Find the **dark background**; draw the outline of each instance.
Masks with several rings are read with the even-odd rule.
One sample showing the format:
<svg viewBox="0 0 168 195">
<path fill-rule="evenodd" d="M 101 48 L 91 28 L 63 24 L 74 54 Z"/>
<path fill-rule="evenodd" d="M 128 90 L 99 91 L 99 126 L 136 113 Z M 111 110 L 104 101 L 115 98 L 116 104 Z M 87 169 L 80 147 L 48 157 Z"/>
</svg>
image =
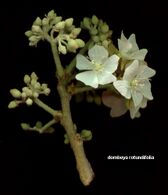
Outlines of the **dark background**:
<svg viewBox="0 0 168 195">
<path fill-rule="evenodd" d="M 118 195 L 127 193 L 131 194 L 166 195 L 167 185 L 167 168 L 166 164 L 167 152 L 167 138 L 166 134 L 167 126 L 167 100 L 168 96 L 167 91 L 167 42 L 168 6 L 162 1 L 151 2 L 145 1 L 94 1 L 64 1 L 66 0 L 53 1 L 49 0 L 45 2 L 29 0 L 25 2 L 17 2 L 13 3 L 9 1 L 2 5 L 0 9 L 1 54 L 0 99 L 0 114 L 1 118 L 0 135 L 0 195 L 17 195 L 22 194 L 27 195 L 44 193 L 48 195 L 70 193 L 77 194 L 95 194 L 99 193 Z M 85 188 L 80 182 L 75 166 L 75 161 L 69 146 L 64 145 L 63 140 L 63 129 L 56 125 L 56 132 L 51 135 L 39 135 L 36 133 L 24 132 L 20 127 L 20 122 L 30 122 L 34 123 L 38 120 L 44 120 L 46 123 L 50 118 L 47 114 L 35 106 L 28 108 L 26 106 L 13 110 L 8 110 L 7 105 L 12 99 L 9 93 L 10 88 L 21 88 L 23 83 L 23 77 L 25 73 L 30 74 L 33 70 L 37 73 L 41 82 L 48 82 L 50 87 L 56 87 L 54 79 L 54 66 L 48 43 L 40 42 L 37 48 L 30 48 L 24 32 L 30 28 L 34 19 L 38 16 L 42 17 L 52 9 L 65 18 L 70 17 L 74 17 L 76 25 L 79 25 L 80 20 L 85 16 L 92 16 L 94 13 L 108 23 L 113 31 L 113 38 L 115 45 L 122 29 L 127 37 L 132 33 L 136 33 L 137 41 L 139 47 L 148 49 L 147 59 L 148 64 L 158 72 L 152 80 L 152 90 L 154 97 L 154 101 L 149 102 L 148 107 L 141 111 L 142 115 L 140 119 L 131 120 L 129 114 L 117 119 L 111 119 L 109 115 L 109 109 L 102 106 L 98 107 L 93 104 L 87 104 L 83 103 L 72 107 L 73 118 L 80 129 L 85 128 L 93 129 L 93 140 L 85 145 L 86 153 L 92 165 L 96 175 L 95 179 L 89 187 Z M 135 160 L 129 161 L 107 160 L 107 155 L 154 155 L 156 160 Z M 53 91 L 50 96 L 42 99 L 49 104 L 59 108 L 59 100 Z"/>
</svg>

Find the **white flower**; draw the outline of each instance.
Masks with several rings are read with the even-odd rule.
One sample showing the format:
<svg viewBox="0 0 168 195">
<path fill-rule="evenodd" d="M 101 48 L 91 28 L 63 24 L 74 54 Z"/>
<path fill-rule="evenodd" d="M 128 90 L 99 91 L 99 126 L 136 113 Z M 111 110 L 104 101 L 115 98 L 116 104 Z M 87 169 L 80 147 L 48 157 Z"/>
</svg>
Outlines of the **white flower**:
<svg viewBox="0 0 168 195">
<path fill-rule="evenodd" d="M 138 60 L 134 60 L 125 70 L 122 80 L 118 80 L 113 83 L 115 88 L 119 91 L 121 95 L 123 95 L 126 99 L 130 99 L 132 98 L 135 108 L 136 107 L 140 105 L 144 97 L 149 100 L 152 100 L 153 98 L 151 91 L 151 85 L 149 81 L 149 78 L 155 75 L 155 70 L 152 69 L 147 66 L 145 62 L 139 62 Z"/>
<path fill-rule="evenodd" d="M 108 84 L 112 82 L 116 81 L 116 77 L 111 73 L 114 73 L 118 66 L 119 57 L 117 55 L 113 55 L 110 57 L 108 57 L 108 52 L 103 46 L 95 45 L 95 46 L 91 48 L 88 52 L 89 59 L 80 54 L 78 54 L 76 60 L 77 62 L 76 67 L 80 70 L 87 70 L 83 72 L 76 75 L 76 79 L 81 81 L 87 85 L 88 85 L 94 88 L 97 88 L 99 84 L 103 85 Z"/>
<path fill-rule="evenodd" d="M 147 49 L 140 49 L 139 51 L 139 48 L 136 42 L 136 39 L 135 34 L 133 34 L 127 39 L 124 35 L 122 31 L 121 36 L 121 37 L 122 38 L 118 39 L 118 45 L 121 56 L 126 59 L 131 60 L 137 59 L 138 60 L 144 60 L 145 57 L 147 53 Z"/>
</svg>

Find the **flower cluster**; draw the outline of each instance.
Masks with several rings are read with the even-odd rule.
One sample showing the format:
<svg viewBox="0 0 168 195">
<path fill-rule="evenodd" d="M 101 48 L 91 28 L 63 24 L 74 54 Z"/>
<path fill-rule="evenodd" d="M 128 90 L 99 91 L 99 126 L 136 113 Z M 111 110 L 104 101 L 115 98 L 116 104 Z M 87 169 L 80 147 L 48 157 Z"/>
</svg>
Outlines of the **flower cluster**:
<svg viewBox="0 0 168 195">
<path fill-rule="evenodd" d="M 109 25 L 108 27 L 107 23 L 103 22 L 103 20 L 97 18 L 97 16 L 93 15 L 92 18 L 85 17 L 81 23 L 81 27 L 84 29 L 87 29 L 89 31 L 91 38 L 92 39 L 94 44 L 96 44 L 104 46 L 106 48 L 108 48 L 109 43 L 110 45 L 112 32 L 113 31 L 109 30 Z M 92 43 L 90 47 L 94 45 Z"/>
<path fill-rule="evenodd" d="M 25 34 L 29 39 L 29 45 L 32 46 L 37 46 L 37 44 L 40 40 L 44 40 L 45 39 L 50 42 L 51 37 L 54 39 L 58 46 L 58 49 L 60 53 L 65 54 L 68 52 L 66 51 L 72 52 L 76 52 L 77 49 L 83 47 L 85 44 L 83 40 L 76 37 L 81 33 L 81 28 L 76 28 L 73 24 L 73 18 L 69 18 L 65 20 L 62 20 L 62 17 L 57 15 L 54 11 L 55 10 L 51 10 L 42 20 L 40 17 L 37 17 L 33 24 L 31 28 L 31 30 L 26 31 Z"/>
<path fill-rule="evenodd" d="M 26 103 L 29 107 L 30 106 L 33 104 L 33 100 L 36 98 L 38 98 L 40 94 L 44 94 L 44 95 L 48 96 L 50 92 L 50 89 L 49 89 L 47 84 L 45 83 L 41 84 L 38 82 L 38 78 L 36 74 L 34 72 L 29 76 L 30 75 L 25 75 L 24 78 L 24 83 L 28 86 L 23 87 L 21 91 L 17 89 L 11 89 L 10 91 L 11 95 L 16 99 L 12 101 L 11 101 L 8 106 L 8 108 L 14 108 L 18 106 L 18 105 L 22 103 Z"/>
<path fill-rule="evenodd" d="M 97 88 L 101 85 L 109 84 L 111 83 L 115 89 L 115 93 L 111 93 L 109 90 L 103 93 L 102 98 L 104 104 L 109 107 L 112 107 L 111 116 L 115 117 L 123 115 L 129 109 L 131 118 L 140 117 L 139 108 L 145 108 L 148 100 L 152 100 L 153 98 L 151 91 L 151 85 L 149 79 L 155 75 L 155 70 L 149 67 L 144 60 L 147 53 L 147 49 L 139 49 L 138 45 L 137 45 L 135 36 L 133 33 L 127 40 L 122 31 L 121 37 L 118 41 L 118 52 L 110 56 L 107 50 L 102 46 L 96 45 L 88 51 L 88 58 L 79 54 L 77 55 L 76 60 L 76 66 L 78 70 L 87 70 L 76 75 L 76 79 L 83 82 L 86 85 L 88 85 L 94 88 Z M 116 90 L 117 90 L 120 95 L 116 95 Z"/>
</svg>

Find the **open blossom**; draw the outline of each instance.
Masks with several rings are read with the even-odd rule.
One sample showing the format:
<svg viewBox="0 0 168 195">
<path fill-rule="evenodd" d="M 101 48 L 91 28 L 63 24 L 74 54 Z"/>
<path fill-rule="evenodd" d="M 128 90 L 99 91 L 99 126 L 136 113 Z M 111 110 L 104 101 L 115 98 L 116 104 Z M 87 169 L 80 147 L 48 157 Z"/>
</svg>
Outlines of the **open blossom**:
<svg viewBox="0 0 168 195">
<path fill-rule="evenodd" d="M 144 60 L 145 57 L 147 53 L 147 49 L 139 49 L 138 44 L 137 46 L 135 34 L 131 34 L 131 36 L 127 39 L 124 35 L 122 31 L 121 35 L 121 37 L 122 38 L 118 39 L 118 45 L 119 51 L 121 55 L 124 59 L 131 60 L 137 59 L 138 60 Z"/>
<path fill-rule="evenodd" d="M 76 75 L 76 79 L 94 88 L 98 88 L 99 83 L 101 85 L 103 85 L 108 84 L 113 82 L 116 81 L 116 77 L 113 74 L 111 74 L 115 72 L 118 66 L 119 57 L 117 55 L 113 55 L 109 57 L 107 56 L 109 55 L 108 52 L 103 46 L 95 45 L 95 46 L 91 48 L 88 52 L 89 59 L 80 54 L 77 55 L 76 62 L 77 60 L 76 67 L 80 70 L 86 70 L 83 72 L 79 73 Z"/>
<path fill-rule="evenodd" d="M 145 62 L 139 62 L 138 60 L 134 60 L 125 70 L 122 80 L 118 80 L 113 83 L 115 88 L 119 91 L 119 93 L 127 99 L 132 99 L 135 107 L 139 106 L 143 100 L 143 98 L 145 98 L 149 100 L 152 100 L 153 98 L 151 91 L 151 85 L 149 79 L 150 78 L 155 75 L 155 70 L 152 69 L 147 66 Z"/>
</svg>

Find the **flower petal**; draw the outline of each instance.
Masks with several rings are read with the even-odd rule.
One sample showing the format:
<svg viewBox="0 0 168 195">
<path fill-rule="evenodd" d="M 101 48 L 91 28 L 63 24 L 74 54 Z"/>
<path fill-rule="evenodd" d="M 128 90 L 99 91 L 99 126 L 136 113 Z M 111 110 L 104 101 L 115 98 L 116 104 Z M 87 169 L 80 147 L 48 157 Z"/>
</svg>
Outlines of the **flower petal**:
<svg viewBox="0 0 168 195">
<path fill-rule="evenodd" d="M 144 85 L 140 86 L 141 93 L 142 93 L 144 97 L 150 100 L 154 99 L 153 98 L 151 90 L 151 85 L 149 81 L 147 80 L 142 84 Z"/>
<path fill-rule="evenodd" d="M 116 77 L 113 75 L 111 74 L 113 73 L 102 71 L 104 72 L 99 72 L 97 73 L 98 83 L 102 85 L 108 84 L 113 82 L 116 81 Z"/>
<path fill-rule="evenodd" d="M 96 45 L 90 49 L 89 50 L 88 52 L 89 58 L 99 64 L 102 64 L 107 57 L 108 59 L 108 51 L 102 46 Z"/>
<path fill-rule="evenodd" d="M 146 55 L 148 51 L 147 49 L 142 49 L 138 50 L 130 54 L 128 58 L 131 60 L 131 59 L 144 60 Z"/>
<path fill-rule="evenodd" d="M 139 69 L 139 64 L 138 60 L 134 60 L 125 70 L 123 78 L 124 80 L 131 81 L 135 78 L 138 73 Z"/>
<path fill-rule="evenodd" d="M 115 72 L 116 68 L 117 70 L 119 58 L 118 56 L 114 54 L 115 55 L 113 55 L 106 60 L 103 65 L 104 65 L 104 70 L 111 73 Z"/>
<path fill-rule="evenodd" d="M 135 107 L 139 106 L 141 103 L 143 99 L 143 95 L 138 91 L 134 90 L 133 89 L 131 93 L 132 93 L 133 104 L 134 102 Z"/>
<path fill-rule="evenodd" d="M 139 69 L 139 73 L 136 78 L 141 79 L 147 79 L 153 77 L 156 73 L 157 72 L 153 69 L 149 67 L 145 64 L 144 65 L 140 65 Z"/>
<path fill-rule="evenodd" d="M 80 54 L 78 54 L 76 58 L 76 67 L 80 70 L 92 70 L 94 66 L 87 58 Z"/>
<path fill-rule="evenodd" d="M 120 94 L 124 96 L 125 98 L 130 99 L 131 98 L 131 94 L 130 85 L 128 81 L 124 80 L 118 80 L 113 83 L 114 87 L 118 90 Z"/>
<path fill-rule="evenodd" d="M 84 83 L 86 84 L 84 85 L 88 85 L 94 88 L 97 88 L 98 86 L 98 81 L 96 73 L 93 71 L 87 71 L 77 74 L 75 78 L 80 81 Z"/>
<path fill-rule="evenodd" d="M 132 47 L 131 51 L 135 51 L 139 50 L 139 48 L 136 42 L 136 38 L 135 34 L 131 34 L 128 40 L 132 45 Z"/>
</svg>

